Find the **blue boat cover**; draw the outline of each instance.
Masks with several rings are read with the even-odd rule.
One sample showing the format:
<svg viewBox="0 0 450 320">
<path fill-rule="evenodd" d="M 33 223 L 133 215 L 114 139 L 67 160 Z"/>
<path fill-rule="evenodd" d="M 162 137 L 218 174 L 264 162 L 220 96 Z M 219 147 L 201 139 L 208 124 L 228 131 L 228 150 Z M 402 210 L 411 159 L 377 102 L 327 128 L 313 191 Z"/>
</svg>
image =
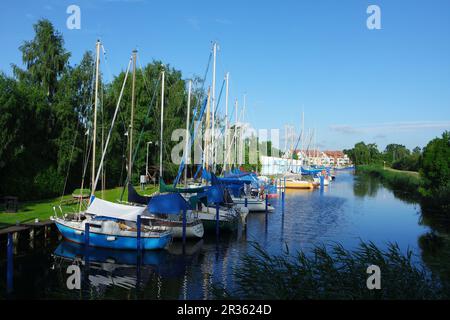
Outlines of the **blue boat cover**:
<svg viewBox="0 0 450 320">
<path fill-rule="evenodd" d="M 137 193 L 137 192 L 130 182 L 128 185 L 128 202 L 133 203 L 142 204 L 147 205 L 149 202 L 151 198 L 152 197 L 143 196 Z"/>
<path fill-rule="evenodd" d="M 185 199 L 178 193 L 168 193 L 170 194 L 165 194 L 152 197 L 148 205 L 148 212 L 155 214 L 180 214 L 184 210 L 189 209 L 189 205 Z"/>
</svg>

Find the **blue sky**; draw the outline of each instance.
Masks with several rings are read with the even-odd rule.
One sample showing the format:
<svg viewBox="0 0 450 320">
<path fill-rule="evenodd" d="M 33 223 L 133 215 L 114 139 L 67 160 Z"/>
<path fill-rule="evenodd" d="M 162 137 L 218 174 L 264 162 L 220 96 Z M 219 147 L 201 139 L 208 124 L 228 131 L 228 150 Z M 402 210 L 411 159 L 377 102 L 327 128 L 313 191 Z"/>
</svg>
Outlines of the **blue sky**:
<svg viewBox="0 0 450 320">
<path fill-rule="evenodd" d="M 57 29 L 63 33 L 67 50 L 72 51 L 71 64 L 78 63 L 84 51 L 93 49 L 97 38 L 101 38 L 107 51 L 109 67 L 113 76 L 125 68 L 132 48 L 138 48 L 143 64 L 157 58 L 181 70 L 186 78 L 203 74 L 213 39 L 220 44 L 217 66 L 217 91 L 226 71 L 230 72 L 230 102 L 237 98 L 242 106 L 243 94 L 247 94 L 247 120 L 256 128 L 279 128 L 283 134 L 285 124 L 294 125 L 299 133 L 302 107 L 305 112 L 305 127 L 316 129 L 318 145 L 322 148 L 335 149 L 349 148 L 357 141 L 376 142 L 381 149 L 389 142 L 403 143 L 408 147 L 423 146 L 431 139 L 450 129 L 450 1 L 444 0 L 425 1 L 421 0 L 371 1 L 356 0 L 336 1 L 331 0 L 299 1 L 162 1 L 140 0 L 47 0 L 23 1 L 4 2 L 0 4 L 0 27 L 2 48 L 0 52 L 0 70 L 11 75 L 10 63 L 20 64 L 19 44 L 33 36 L 32 24 L 44 17 L 52 21 Z M 66 9 L 71 3 L 81 7 L 81 30 L 69 30 L 66 26 Z M 381 7 L 381 30 L 370 30 L 366 28 L 367 8 L 371 3 Z M 110 77 L 109 70 L 103 70 L 106 80 Z"/>
</svg>

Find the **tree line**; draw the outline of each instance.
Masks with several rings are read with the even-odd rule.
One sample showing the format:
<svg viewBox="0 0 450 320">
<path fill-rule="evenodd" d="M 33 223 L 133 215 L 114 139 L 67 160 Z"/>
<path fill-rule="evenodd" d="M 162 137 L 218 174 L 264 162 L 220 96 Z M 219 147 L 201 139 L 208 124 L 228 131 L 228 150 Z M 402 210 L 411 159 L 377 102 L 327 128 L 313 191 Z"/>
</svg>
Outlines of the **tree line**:
<svg viewBox="0 0 450 320">
<path fill-rule="evenodd" d="M 24 42 L 19 48 L 24 68 L 12 64 L 12 77 L 0 72 L 0 178 L 0 196 L 13 195 L 25 200 L 40 199 L 60 195 L 63 190 L 71 191 L 79 187 L 88 160 L 92 132 L 93 94 L 95 58 L 91 51 L 87 51 L 80 62 L 73 65 L 69 63 L 71 53 L 65 49 L 63 35 L 56 30 L 50 21 L 43 19 L 34 24 L 35 38 Z M 133 168 L 133 182 L 137 182 L 140 174 L 145 174 L 147 142 L 152 142 L 149 146 L 149 164 L 154 165 L 159 161 L 160 97 L 160 75 L 163 67 L 165 72 L 164 148 L 163 152 L 165 173 L 168 178 L 175 176 L 178 167 L 170 162 L 170 151 L 175 143 L 171 141 L 171 131 L 185 126 L 187 98 L 186 85 L 181 72 L 160 61 L 154 61 L 136 71 L 136 96 L 134 122 L 134 146 L 137 150 Z M 112 131 L 109 147 L 105 158 L 103 187 L 114 187 L 124 183 L 126 176 L 129 122 L 131 101 L 131 80 L 127 80 L 117 121 Z M 110 124 L 125 75 L 122 70 L 110 83 L 100 82 L 97 133 L 97 150 L 100 150 L 110 128 Z M 90 182 L 90 170 L 88 166 L 85 180 Z M 100 151 L 96 163 L 100 162 Z M 193 106 L 198 101 L 194 97 Z M 84 185 L 89 189 L 89 182 Z"/>
<path fill-rule="evenodd" d="M 420 181 L 417 190 L 420 196 L 422 204 L 429 208 L 442 212 L 450 212 L 450 206 L 449 202 L 450 196 L 450 131 L 444 131 L 441 136 L 433 139 L 422 149 L 417 147 L 410 151 L 404 145 L 396 144 L 388 144 L 383 152 L 379 151 L 377 145 L 373 143 L 367 144 L 363 142 L 356 143 L 352 149 L 343 150 L 351 159 L 355 165 L 389 166 L 396 169 L 402 170 L 415 171 L 419 173 Z"/>
</svg>

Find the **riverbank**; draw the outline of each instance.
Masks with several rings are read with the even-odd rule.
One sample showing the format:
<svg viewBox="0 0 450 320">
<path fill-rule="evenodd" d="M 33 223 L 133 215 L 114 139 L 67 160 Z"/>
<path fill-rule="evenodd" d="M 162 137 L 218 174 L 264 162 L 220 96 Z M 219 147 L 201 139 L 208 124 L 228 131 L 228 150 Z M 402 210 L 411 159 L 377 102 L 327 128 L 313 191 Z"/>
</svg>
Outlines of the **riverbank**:
<svg viewBox="0 0 450 320">
<path fill-rule="evenodd" d="M 375 165 L 361 165 L 356 168 L 357 173 L 369 174 L 374 177 L 380 178 L 381 182 L 387 185 L 391 189 L 396 192 L 402 192 L 404 193 L 413 199 L 420 201 L 421 199 L 420 189 L 421 185 L 421 180 L 420 176 L 417 172 L 396 170 L 391 168 L 383 168 L 383 166 Z"/>
<path fill-rule="evenodd" d="M 377 165 L 358 165 L 356 171 L 358 173 L 367 174 L 380 179 L 381 182 L 389 188 L 397 195 L 402 198 L 420 203 L 424 214 L 437 214 L 447 216 L 450 214 L 450 189 L 448 186 L 444 186 L 433 189 L 432 191 L 425 189 L 422 177 L 416 172 L 398 170 Z"/>
<path fill-rule="evenodd" d="M 52 208 L 61 204 L 61 202 L 66 202 L 74 199 L 71 193 L 62 197 L 50 199 L 35 201 L 19 203 L 19 210 L 15 213 L 6 213 L 2 207 L 0 209 L 0 229 L 16 223 L 22 223 L 38 219 L 42 221 L 47 220 L 54 214 Z M 120 197 L 122 192 L 122 187 L 119 187 L 111 189 L 105 190 L 102 196 L 102 191 L 97 191 L 95 195 L 109 201 L 115 201 L 121 198 Z M 145 190 L 145 194 L 150 194 L 156 191 L 158 187 L 148 186 Z M 124 199 L 127 199 L 127 190 L 125 190 Z M 76 210 L 77 205 L 72 204 L 71 207 Z M 135 188 L 139 191 L 139 186 Z"/>
</svg>

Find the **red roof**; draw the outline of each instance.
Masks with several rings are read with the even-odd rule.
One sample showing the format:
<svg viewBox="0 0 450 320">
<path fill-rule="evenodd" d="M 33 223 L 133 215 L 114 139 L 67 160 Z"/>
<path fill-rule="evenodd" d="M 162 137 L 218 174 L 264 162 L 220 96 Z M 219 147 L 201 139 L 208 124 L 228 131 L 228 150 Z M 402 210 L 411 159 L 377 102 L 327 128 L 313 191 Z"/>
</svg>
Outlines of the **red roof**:
<svg viewBox="0 0 450 320">
<path fill-rule="evenodd" d="M 341 151 L 324 151 L 324 152 L 328 157 L 337 158 L 344 158 L 344 153 Z"/>
</svg>

